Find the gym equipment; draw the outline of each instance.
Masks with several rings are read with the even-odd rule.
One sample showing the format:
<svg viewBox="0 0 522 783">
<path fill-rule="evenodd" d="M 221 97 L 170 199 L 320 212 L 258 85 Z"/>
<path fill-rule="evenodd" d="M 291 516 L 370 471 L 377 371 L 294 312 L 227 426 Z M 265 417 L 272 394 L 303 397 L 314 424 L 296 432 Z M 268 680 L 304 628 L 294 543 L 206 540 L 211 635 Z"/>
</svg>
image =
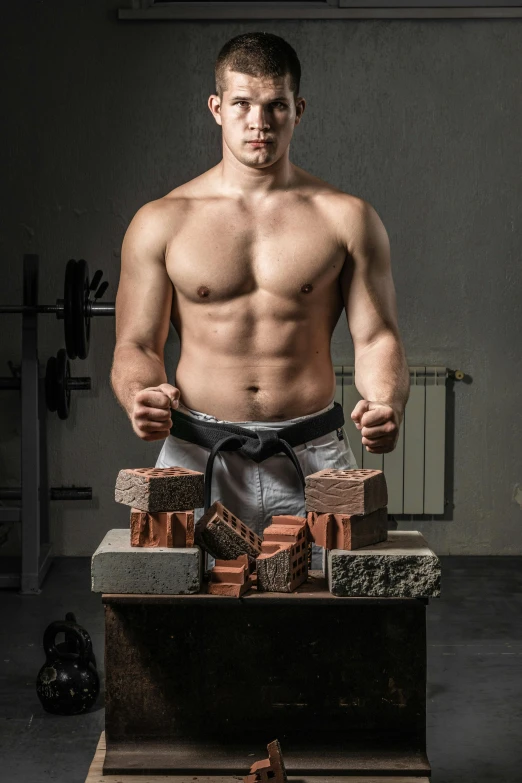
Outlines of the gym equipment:
<svg viewBox="0 0 522 783">
<path fill-rule="evenodd" d="M 52 356 L 47 360 L 45 379 L 45 397 L 48 410 L 52 412 L 58 412 L 59 419 L 67 419 L 70 411 L 70 401 L 71 391 L 91 389 L 91 377 L 71 377 L 69 360 L 67 358 L 66 350 L 62 348 L 58 352 L 56 357 Z M 15 389 L 20 389 L 21 382 L 19 376 L 0 377 L 0 390 Z"/>
<path fill-rule="evenodd" d="M 62 348 L 58 352 L 56 357 L 49 357 L 46 368 L 45 383 L 45 392 L 47 408 L 52 412 L 57 411 L 59 418 L 63 420 L 67 419 L 69 415 L 71 391 L 81 389 L 91 389 L 91 380 L 89 377 L 79 378 L 73 378 L 70 374 L 70 364 L 67 358 L 66 350 Z"/>
<path fill-rule="evenodd" d="M 109 286 L 107 281 L 102 282 L 103 270 L 97 270 L 90 282 L 87 262 L 82 259 L 78 261 L 71 259 L 66 266 L 63 299 L 57 299 L 55 305 L 38 305 L 35 296 L 33 304 L 26 304 L 24 295 L 24 305 L 0 305 L 0 314 L 16 313 L 29 314 L 41 313 L 45 314 L 54 313 L 59 320 L 64 320 L 64 331 L 67 354 L 70 359 L 80 358 L 85 360 L 89 351 L 91 318 L 95 316 L 115 316 L 115 304 L 98 302 Z"/>
<path fill-rule="evenodd" d="M 45 710 L 50 713 L 64 715 L 75 715 L 87 712 L 94 704 L 99 694 L 100 684 L 93 654 L 91 638 L 87 632 L 73 620 L 51 622 L 44 632 L 43 645 L 47 660 L 38 673 L 36 684 L 37 694 Z M 55 644 L 56 635 L 65 632 L 66 641 L 59 645 Z"/>
<path fill-rule="evenodd" d="M 0 505 L 0 523 L 21 523 L 22 549 L 19 557 L 0 556 L 0 588 L 19 588 L 22 594 L 39 594 L 41 585 L 52 561 L 52 544 L 49 539 L 49 500 L 91 500 L 92 487 L 49 487 L 48 481 L 46 435 L 46 405 L 56 410 L 61 418 L 66 418 L 70 409 L 70 392 L 76 389 L 90 389 L 90 378 L 72 378 L 63 348 L 47 365 L 45 377 L 41 377 L 38 356 L 38 313 L 54 312 L 64 318 L 67 310 L 66 340 L 75 356 L 85 356 L 89 346 L 90 320 L 93 314 L 110 315 L 114 313 L 114 304 L 103 305 L 90 299 L 90 292 L 96 287 L 95 300 L 106 291 L 107 284 L 100 284 L 101 271 L 97 272 L 89 285 L 87 264 L 71 261 L 67 266 L 63 300 L 58 300 L 55 306 L 38 305 L 38 278 L 39 256 L 25 255 L 23 261 L 23 304 L 13 308 L 1 307 L 0 312 L 20 312 L 22 316 L 22 356 L 19 370 L 9 363 L 13 377 L 0 379 L 0 389 L 19 389 L 21 405 L 21 487 L 0 487 L 0 501 L 8 501 Z"/>
</svg>

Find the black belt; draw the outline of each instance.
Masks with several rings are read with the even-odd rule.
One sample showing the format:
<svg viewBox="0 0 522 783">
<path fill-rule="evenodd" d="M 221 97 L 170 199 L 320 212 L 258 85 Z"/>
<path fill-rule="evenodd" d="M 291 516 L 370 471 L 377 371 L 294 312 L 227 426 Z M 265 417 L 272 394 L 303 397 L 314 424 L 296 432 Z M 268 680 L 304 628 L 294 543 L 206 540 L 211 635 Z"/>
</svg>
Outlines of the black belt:
<svg viewBox="0 0 522 783">
<path fill-rule="evenodd" d="M 345 420 L 342 406 L 336 402 L 330 410 L 278 430 L 270 429 L 255 431 L 229 423 L 220 423 L 198 420 L 177 410 L 171 410 L 173 425 L 169 433 L 176 437 L 210 449 L 204 480 L 204 512 L 210 507 L 212 471 L 213 464 L 217 451 L 237 451 L 258 463 L 279 452 L 285 452 L 293 462 L 304 490 L 305 478 L 293 447 L 327 434 L 343 426 Z"/>
</svg>

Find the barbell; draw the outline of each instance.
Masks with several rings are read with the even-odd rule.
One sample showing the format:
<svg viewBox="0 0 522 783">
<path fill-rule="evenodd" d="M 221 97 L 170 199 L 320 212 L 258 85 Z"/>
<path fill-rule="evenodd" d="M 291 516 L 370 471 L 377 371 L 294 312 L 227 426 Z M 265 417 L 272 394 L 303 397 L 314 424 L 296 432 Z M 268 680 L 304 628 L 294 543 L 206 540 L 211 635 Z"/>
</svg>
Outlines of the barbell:
<svg viewBox="0 0 522 783">
<path fill-rule="evenodd" d="M 65 349 L 60 348 L 56 356 L 49 357 L 46 367 L 45 380 L 45 399 L 48 410 L 52 412 L 57 412 L 60 419 L 64 420 L 68 418 L 70 410 L 71 391 L 91 389 L 91 377 L 71 377 L 69 360 Z M 15 389 L 20 389 L 21 381 L 19 377 L 0 378 L 0 390 Z"/>
<path fill-rule="evenodd" d="M 97 270 L 90 282 L 87 262 L 82 259 L 78 260 L 70 259 L 66 266 L 63 299 L 57 299 L 55 305 L 0 305 L 0 313 L 55 313 L 57 318 L 64 321 L 64 331 L 67 356 L 71 359 L 85 359 L 89 351 L 91 318 L 95 316 L 115 316 L 115 304 L 98 302 L 109 286 L 107 281 L 102 282 L 103 270 Z"/>
</svg>

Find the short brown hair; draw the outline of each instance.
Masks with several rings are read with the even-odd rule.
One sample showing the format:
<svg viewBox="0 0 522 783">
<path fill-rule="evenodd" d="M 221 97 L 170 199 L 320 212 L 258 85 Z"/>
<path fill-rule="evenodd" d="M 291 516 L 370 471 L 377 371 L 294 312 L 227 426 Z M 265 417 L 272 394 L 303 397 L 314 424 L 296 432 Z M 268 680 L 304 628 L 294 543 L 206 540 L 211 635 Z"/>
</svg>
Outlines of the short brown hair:
<svg viewBox="0 0 522 783">
<path fill-rule="evenodd" d="M 291 88 L 296 100 L 299 93 L 301 73 L 301 68 L 299 60 L 293 47 L 282 38 L 274 34 L 263 32 L 251 32 L 236 36 L 225 43 L 218 55 L 215 65 L 216 92 L 221 99 L 226 88 L 226 69 L 231 70 L 257 77 L 280 77 L 289 74 L 291 78 Z"/>
</svg>

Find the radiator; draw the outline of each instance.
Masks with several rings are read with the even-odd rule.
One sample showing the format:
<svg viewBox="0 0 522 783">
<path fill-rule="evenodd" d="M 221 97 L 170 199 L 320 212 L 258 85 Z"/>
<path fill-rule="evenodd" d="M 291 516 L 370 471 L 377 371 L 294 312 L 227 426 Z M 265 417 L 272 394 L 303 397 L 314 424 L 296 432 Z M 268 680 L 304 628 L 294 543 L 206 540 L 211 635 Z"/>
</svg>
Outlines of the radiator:
<svg viewBox="0 0 522 783">
<path fill-rule="evenodd" d="M 358 467 L 384 470 L 389 497 L 388 510 L 389 514 L 442 514 L 444 510 L 445 426 L 446 420 L 446 379 L 448 372 L 446 367 L 415 366 L 409 367 L 411 388 L 397 445 L 393 452 L 385 454 L 370 454 L 362 444 L 360 432 L 350 418 L 352 410 L 361 397 L 354 385 L 354 366 L 334 366 L 337 381 L 335 399 L 344 407 L 345 427 Z"/>
</svg>

